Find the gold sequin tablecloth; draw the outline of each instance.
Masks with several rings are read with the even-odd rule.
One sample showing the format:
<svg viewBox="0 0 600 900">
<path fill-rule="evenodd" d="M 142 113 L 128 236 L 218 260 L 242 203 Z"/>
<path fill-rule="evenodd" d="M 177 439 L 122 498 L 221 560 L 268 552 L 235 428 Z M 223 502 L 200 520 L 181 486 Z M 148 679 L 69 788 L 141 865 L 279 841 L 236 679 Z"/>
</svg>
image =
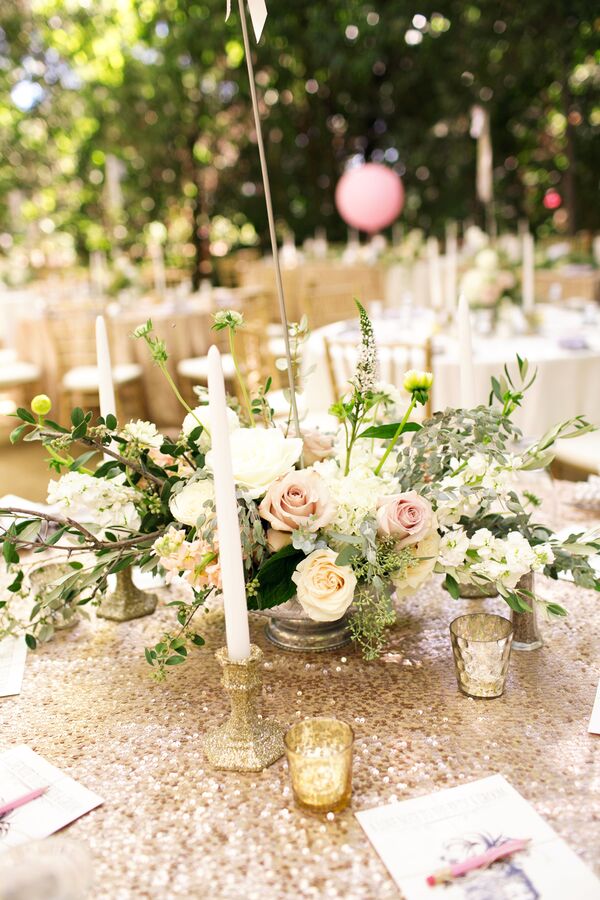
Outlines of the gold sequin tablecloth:
<svg viewBox="0 0 600 900">
<path fill-rule="evenodd" d="M 222 622 L 207 624 L 207 647 L 161 685 L 151 682 L 142 647 L 157 640 L 173 613 L 163 609 L 152 617 L 121 625 L 99 621 L 94 631 L 85 624 L 28 657 L 21 696 L 0 701 L 0 750 L 23 742 L 106 799 L 105 804 L 70 826 L 67 834 L 90 847 L 94 869 L 93 900 L 128 900 L 132 898 L 209 898 L 216 900 L 272 900 L 303 897 L 318 900 L 386 900 L 401 896 L 349 809 L 330 820 L 305 815 L 293 806 L 285 763 L 280 761 L 260 775 L 213 772 L 202 755 L 201 740 L 205 730 L 221 721 L 228 709 L 214 652 L 223 642 Z M 264 641 L 261 620 L 252 621 L 253 640 L 264 649 L 264 712 L 287 724 L 307 715 L 332 714 L 351 723 L 356 732 L 353 809 L 420 795 L 499 772 L 505 775 L 596 872 L 600 874 L 600 740 L 586 731 L 600 671 L 600 622 L 597 593 L 543 580 L 540 593 L 561 600 L 571 610 L 568 620 L 545 628 L 545 647 L 537 653 L 513 653 L 505 696 L 497 700 L 472 700 L 457 691 L 447 625 L 457 613 L 474 608 L 473 603 L 451 600 L 434 581 L 404 606 L 384 659 L 368 664 L 353 650 L 300 656 L 277 651 Z M 498 601 L 484 601 L 489 609 L 502 608 Z"/>
</svg>

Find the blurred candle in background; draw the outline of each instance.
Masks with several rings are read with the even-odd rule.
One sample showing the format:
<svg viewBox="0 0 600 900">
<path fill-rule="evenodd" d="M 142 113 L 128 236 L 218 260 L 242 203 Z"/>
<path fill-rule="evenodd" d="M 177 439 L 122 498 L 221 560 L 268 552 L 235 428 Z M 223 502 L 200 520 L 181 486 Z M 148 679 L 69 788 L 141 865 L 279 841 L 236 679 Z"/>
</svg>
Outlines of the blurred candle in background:
<svg viewBox="0 0 600 900">
<path fill-rule="evenodd" d="M 476 404 L 476 389 L 473 359 L 473 351 L 471 329 L 470 307 L 464 293 L 459 296 L 457 315 L 459 350 L 460 385 L 460 406 L 465 409 L 472 409 Z"/>
<path fill-rule="evenodd" d="M 434 310 L 440 310 L 442 306 L 443 295 L 438 240 L 434 236 L 427 239 L 427 250 L 428 268 L 429 290 L 430 303 Z"/>
<path fill-rule="evenodd" d="M 533 235 L 529 232 L 525 232 L 522 236 L 522 308 L 524 313 L 531 313 L 535 305 L 535 248 Z"/>
<path fill-rule="evenodd" d="M 105 420 L 108 415 L 116 415 L 116 405 L 112 373 L 112 369 L 106 324 L 103 316 L 96 316 L 96 349 L 98 373 L 100 414 Z"/>
</svg>

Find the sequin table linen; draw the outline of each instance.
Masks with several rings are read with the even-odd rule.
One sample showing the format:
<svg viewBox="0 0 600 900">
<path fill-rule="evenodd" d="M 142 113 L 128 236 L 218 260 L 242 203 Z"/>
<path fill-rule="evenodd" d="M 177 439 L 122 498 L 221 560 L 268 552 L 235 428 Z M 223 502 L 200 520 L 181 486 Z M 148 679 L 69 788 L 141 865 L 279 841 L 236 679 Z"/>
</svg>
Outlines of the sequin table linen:
<svg viewBox="0 0 600 900">
<path fill-rule="evenodd" d="M 173 614 L 160 606 L 155 616 L 120 624 L 102 621 L 64 633 L 40 652 L 29 653 L 21 696 L 0 701 L 0 750 L 23 742 L 106 799 L 105 804 L 67 828 L 68 836 L 89 846 L 94 868 L 93 900 L 119 900 L 210 897 L 214 900 L 309 898 L 316 900 L 385 900 L 401 896 L 349 809 L 325 819 L 295 809 L 284 759 L 259 775 L 212 771 L 201 752 L 202 735 L 225 720 L 230 708 L 214 651 L 224 643 L 221 614 L 207 614 L 204 629 L 208 644 L 162 685 L 151 682 L 142 647 L 156 641 Z M 253 620 L 252 640 L 263 648 L 264 713 L 290 725 L 305 716 L 332 716 L 351 723 L 356 735 L 352 808 L 356 810 L 424 794 L 501 772 L 594 870 L 600 875 L 600 739 L 586 732 L 600 671 L 600 622 L 597 593 L 541 579 L 539 593 L 563 603 L 571 611 L 568 620 L 544 628 L 545 645 L 538 653 L 513 653 L 505 694 L 496 700 L 473 700 L 458 692 L 447 625 L 458 613 L 482 610 L 504 612 L 501 601 L 453 601 L 435 580 L 403 606 L 384 658 L 368 665 L 354 649 L 311 655 L 282 653 L 263 640 L 264 620 Z M 578 513 L 570 507 L 568 522 Z"/>
</svg>

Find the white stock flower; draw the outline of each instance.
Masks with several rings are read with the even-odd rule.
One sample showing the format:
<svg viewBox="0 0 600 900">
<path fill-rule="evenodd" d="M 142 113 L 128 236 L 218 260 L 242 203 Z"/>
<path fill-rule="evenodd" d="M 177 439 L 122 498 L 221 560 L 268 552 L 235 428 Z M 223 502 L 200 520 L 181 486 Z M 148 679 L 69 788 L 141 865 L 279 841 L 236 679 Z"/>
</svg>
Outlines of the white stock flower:
<svg viewBox="0 0 600 900">
<path fill-rule="evenodd" d="M 156 449 L 160 449 L 164 441 L 163 435 L 159 433 L 154 423 L 141 420 L 131 421 L 124 426 L 121 435 L 130 441 L 136 441 L 142 446 Z"/>
<path fill-rule="evenodd" d="M 47 501 L 49 505 L 55 505 L 69 517 L 85 525 L 95 532 L 102 532 L 106 529 L 119 528 L 134 530 L 139 528 L 141 521 L 134 502 L 140 497 L 136 490 L 126 485 L 124 473 L 113 479 L 99 478 L 78 472 L 69 472 L 56 481 L 49 481 Z"/>
<path fill-rule="evenodd" d="M 551 565 L 554 561 L 555 557 L 551 545 L 548 543 L 544 543 L 533 548 L 536 559 L 533 568 L 535 571 L 539 571 L 547 565 Z"/>
<path fill-rule="evenodd" d="M 463 528 L 458 528 L 447 532 L 442 536 L 439 549 L 439 560 L 442 565 L 449 568 L 455 568 L 462 565 L 465 559 L 466 553 L 469 548 L 469 539 Z"/>
<path fill-rule="evenodd" d="M 201 405 L 194 409 L 193 412 L 187 414 L 182 423 L 182 433 L 187 437 L 197 428 L 202 424 L 203 430 L 197 442 L 198 446 L 201 451 L 205 452 L 209 449 L 211 444 L 210 433 L 210 417 L 208 405 Z M 226 413 L 230 434 L 241 426 L 236 412 L 227 407 Z"/>
<path fill-rule="evenodd" d="M 176 521 L 193 527 L 200 516 L 204 516 L 208 519 L 214 517 L 214 485 L 212 480 L 205 479 L 187 483 L 180 491 L 172 496 L 169 503 L 171 513 Z"/>
<path fill-rule="evenodd" d="M 483 454 L 475 454 L 467 460 L 466 467 L 469 473 L 477 477 L 480 477 L 484 475 L 488 467 L 488 462 L 486 458 Z"/>
<path fill-rule="evenodd" d="M 286 438 L 278 428 L 237 428 L 230 435 L 233 476 L 238 487 L 251 498 L 256 499 L 262 496 L 275 479 L 291 470 L 301 455 L 303 443 L 301 438 Z M 207 468 L 212 469 L 213 461 L 213 450 L 206 455 Z"/>
</svg>

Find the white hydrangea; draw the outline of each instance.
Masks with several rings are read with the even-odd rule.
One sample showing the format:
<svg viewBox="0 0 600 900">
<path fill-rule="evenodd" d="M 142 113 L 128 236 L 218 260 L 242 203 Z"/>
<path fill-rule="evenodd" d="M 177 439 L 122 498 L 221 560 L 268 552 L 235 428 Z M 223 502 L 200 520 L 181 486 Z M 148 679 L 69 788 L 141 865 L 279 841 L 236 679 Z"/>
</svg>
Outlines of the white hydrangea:
<svg viewBox="0 0 600 900">
<path fill-rule="evenodd" d="M 378 497 L 396 492 L 399 485 L 394 478 L 377 476 L 368 464 L 358 464 L 352 467 L 349 475 L 345 476 L 335 460 L 326 460 L 312 466 L 324 479 L 337 506 L 336 516 L 331 525 L 331 530 L 346 534 L 358 534 L 362 523 L 367 519 L 375 516 Z"/>
<path fill-rule="evenodd" d="M 158 432 L 157 426 L 153 423 L 141 420 L 131 421 L 124 426 L 121 435 L 129 441 L 136 441 L 144 447 L 159 449 L 164 442 L 164 436 Z"/>
<path fill-rule="evenodd" d="M 99 534 L 103 534 L 106 529 L 119 528 L 136 531 L 142 523 L 135 504 L 139 497 L 136 490 L 126 485 L 124 473 L 113 479 L 99 478 L 78 472 L 69 472 L 57 480 L 49 483 L 47 501 L 49 505 L 55 506 L 67 516 L 79 522 Z"/>
</svg>

